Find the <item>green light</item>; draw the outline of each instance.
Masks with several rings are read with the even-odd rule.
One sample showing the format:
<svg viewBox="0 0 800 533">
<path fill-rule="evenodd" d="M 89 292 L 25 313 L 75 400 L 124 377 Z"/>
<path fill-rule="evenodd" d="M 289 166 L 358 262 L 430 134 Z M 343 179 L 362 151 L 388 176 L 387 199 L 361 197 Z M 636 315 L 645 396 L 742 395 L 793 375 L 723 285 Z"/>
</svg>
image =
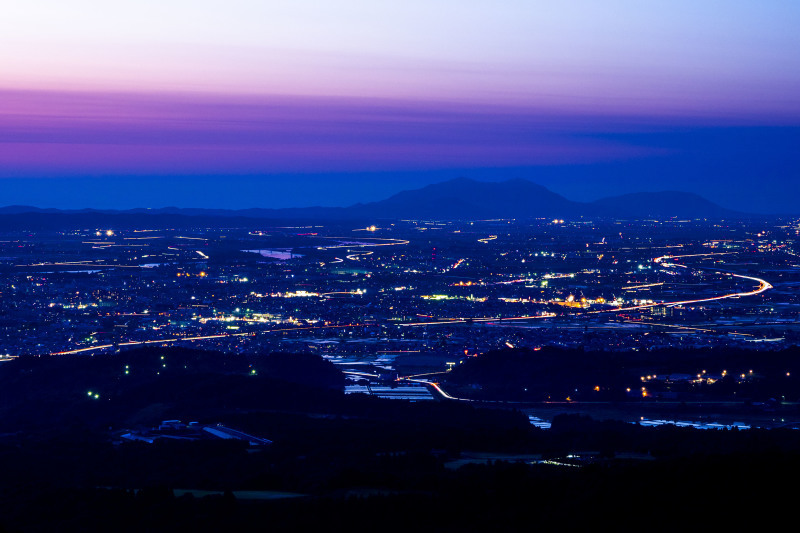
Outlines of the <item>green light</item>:
<svg viewBox="0 0 800 533">
<path fill-rule="evenodd" d="M 93 394 L 93 392 L 92 391 L 88 391 L 88 396 L 90 396 L 90 398 Z"/>
</svg>

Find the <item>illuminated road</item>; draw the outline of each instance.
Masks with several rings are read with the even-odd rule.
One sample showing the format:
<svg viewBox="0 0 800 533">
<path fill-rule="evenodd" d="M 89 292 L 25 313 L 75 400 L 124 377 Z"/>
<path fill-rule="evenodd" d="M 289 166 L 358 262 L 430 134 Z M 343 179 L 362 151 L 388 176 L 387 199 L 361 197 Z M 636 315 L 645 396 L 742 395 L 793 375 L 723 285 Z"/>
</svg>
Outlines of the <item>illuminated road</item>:
<svg viewBox="0 0 800 533">
<path fill-rule="evenodd" d="M 343 371 L 343 374 L 361 377 L 373 378 L 375 379 L 380 377 L 380 376 L 376 374 L 372 374 L 364 372 L 350 371 Z"/>
<path fill-rule="evenodd" d="M 662 286 L 666 283 L 662 282 L 654 283 L 636 285 L 630 285 L 622 288 L 623 291 L 630 291 L 637 290 L 659 286 Z"/>
<path fill-rule="evenodd" d="M 362 295 L 366 292 L 359 289 L 352 291 L 337 291 L 319 294 L 320 297 L 328 297 L 344 295 Z"/>
<path fill-rule="evenodd" d="M 647 304 L 609 309 L 590 311 L 587 314 L 615 313 L 640 310 L 662 306 L 669 307 L 681 305 L 688 305 L 734 298 L 739 298 L 757 295 L 774 288 L 769 282 L 761 278 L 723 272 L 715 272 L 718 274 L 757 282 L 759 287 L 750 291 L 729 293 L 705 298 L 692 299 L 670 302 L 656 302 Z M 434 321 L 407 323 L 399 324 L 404 327 L 411 326 L 423 326 L 446 325 L 465 323 L 502 321 L 521 321 L 548 318 L 556 316 L 550 313 L 541 315 L 509 317 L 476 317 L 452 319 L 445 319 Z M 666 259 L 675 260 L 683 258 L 719 255 L 729 255 L 725 253 L 694 254 L 678 256 L 664 256 L 658 257 L 652 260 L 664 268 L 674 267 L 689 268 L 684 265 L 680 265 L 676 263 L 664 263 Z M 623 289 L 635 289 L 655 286 L 661 284 L 647 284 L 645 285 L 627 287 Z M 499 282 L 502 283 L 510 283 L 527 280 L 515 280 L 510 282 Z"/>
<path fill-rule="evenodd" d="M 732 298 L 738 298 L 757 295 L 774 288 L 769 282 L 763 279 L 755 277 L 723 272 L 715 272 L 718 274 L 738 278 L 750 280 L 758 283 L 758 288 L 751 291 L 732 293 L 711 297 L 670 302 L 662 302 L 621 308 L 609 310 L 595 311 L 590 313 L 598 313 L 617 312 L 650 308 L 660 306 L 670 307 L 680 305 L 688 305 Z M 721 253 L 714 253 L 679 255 L 673 256 L 667 255 L 654 258 L 653 262 L 658 264 L 663 267 L 674 267 L 689 268 L 685 266 L 675 263 L 664 263 L 665 259 L 674 260 L 685 258 L 708 256 L 728 255 L 734 252 L 725 252 Z"/>
<path fill-rule="evenodd" d="M 718 333 L 716 330 L 704 328 L 661 323 L 655 322 L 651 322 L 633 321 L 629 320 L 623 322 L 627 323 L 650 327 L 660 327 L 691 331 L 696 331 L 704 333 Z M 748 333 L 728 332 L 729 335 L 734 335 L 752 337 L 755 336 Z"/>
<path fill-rule="evenodd" d="M 444 398 L 449 400 L 466 401 L 474 401 L 469 399 L 463 398 L 458 398 L 450 395 L 443 390 L 438 383 L 422 379 L 413 379 L 413 377 L 404 377 L 406 378 L 401 378 L 397 381 L 407 381 L 424 385 L 432 388 L 440 395 Z"/>
<path fill-rule="evenodd" d="M 369 251 L 365 252 L 359 252 L 346 255 L 346 259 L 355 261 L 359 261 L 361 256 L 366 256 L 371 255 L 375 252 Z"/>
<path fill-rule="evenodd" d="M 360 248 L 369 247 L 392 246 L 409 244 L 410 240 L 401 239 L 379 238 L 364 238 L 358 241 L 349 241 L 345 238 L 335 237 L 323 237 L 329 239 L 335 239 L 340 241 L 340 244 L 328 246 L 318 246 L 317 250 L 324 250 L 340 248 Z M 378 242 L 365 242 L 367 241 L 380 241 Z"/>
<path fill-rule="evenodd" d="M 238 333 L 230 333 L 200 336 L 182 337 L 173 337 L 141 341 L 128 341 L 111 344 L 97 345 L 81 348 L 51 353 L 48 355 L 67 355 L 100 351 L 116 347 L 141 346 L 153 344 L 171 344 L 179 342 L 190 342 L 225 338 L 255 336 L 260 334 L 327 329 L 332 329 L 354 327 L 366 327 L 370 325 L 366 324 L 346 324 L 342 325 L 310 326 L 274 329 L 265 331 Z"/>
<path fill-rule="evenodd" d="M 730 293 L 718 296 L 670 302 L 661 302 L 606 310 L 590 311 L 589 314 L 608 313 L 646 309 L 660 306 L 671 307 L 679 305 L 690 305 L 694 304 L 733 298 L 738 298 L 757 295 L 773 288 L 769 282 L 760 278 L 735 274 L 724 273 L 720 273 L 728 276 L 750 280 L 759 283 L 759 287 L 751 291 L 736 293 Z"/>
<path fill-rule="evenodd" d="M 660 264 L 663 260 L 668 259 L 677 259 L 710 256 L 729 255 L 739 253 L 737 252 L 710 252 L 708 253 L 693 254 L 679 255 L 666 255 L 654 258 L 652 261 L 655 263 Z"/>
<path fill-rule="evenodd" d="M 529 315 L 514 317 L 475 317 L 452 319 L 443 319 L 439 321 L 404 323 L 398 325 L 404 327 L 413 326 L 444 325 L 455 324 L 473 322 L 516 321 L 540 319 L 547 318 L 551 318 L 556 315 L 549 313 L 541 315 Z"/>
<path fill-rule="evenodd" d="M 105 350 L 117 347 L 140 346 L 151 344 L 166 344 L 238 337 L 242 337 L 281 332 L 303 331 L 367 326 L 363 324 L 348 324 L 332 326 L 315 326 L 284 328 L 256 332 L 234 333 L 181 337 L 173 337 L 140 341 L 128 341 L 116 343 L 90 346 L 52 353 L 51 355 L 61 355 L 85 353 Z M 660 306 L 669 307 L 681 305 L 690 305 L 727 299 L 754 296 L 774 288 L 768 281 L 757 277 L 716 271 L 715 274 L 751 281 L 759 285 L 755 288 L 748 291 L 727 293 L 722 295 L 668 302 L 662 302 L 592 311 L 586 314 L 615 313 L 646 309 Z M 397 324 L 402 327 L 423 326 L 435 326 L 472 323 L 527 321 L 556 317 L 552 312 L 543 314 L 508 317 L 485 317 L 445 318 L 440 320 Z M 727 255 L 727 253 L 710 253 L 678 256 L 667 255 L 655 258 L 653 262 L 664 268 L 680 267 L 689 268 L 666 260 L 675 261 L 684 258 L 720 255 Z M 423 382 L 437 390 L 443 397 L 451 399 L 436 383 L 425 381 Z M 392 240 L 392 243 L 366 244 L 370 246 L 380 246 L 405 244 L 409 241 Z M 329 297 L 340 294 L 362 294 L 362 291 L 350 292 L 343 291 L 338 293 L 327 293 L 321 296 Z M 367 255 L 373 252 L 361 252 L 346 256 L 351 260 L 357 260 L 358 256 Z M 87 262 L 73 262 L 70 266 L 87 266 Z M 627 287 L 632 289 L 649 286 L 645 285 L 637 287 Z M 514 280 L 511 282 L 519 282 L 528 280 Z M 344 261 L 338 257 L 337 261 Z"/>
<path fill-rule="evenodd" d="M 424 376 L 441 375 L 446 373 L 444 372 L 436 372 L 432 373 L 418 374 L 404 377 L 400 377 L 397 381 L 407 381 L 424 385 L 433 388 L 443 399 L 466 402 L 474 402 L 484 404 L 502 404 L 507 405 L 511 404 L 534 403 L 541 403 L 539 402 L 524 402 L 497 400 L 477 399 L 463 398 L 452 396 L 442 389 L 439 383 L 437 382 L 426 379 L 416 379 Z M 550 403 L 548 402 L 540 402 L 543 403 Z"/>
</svg>

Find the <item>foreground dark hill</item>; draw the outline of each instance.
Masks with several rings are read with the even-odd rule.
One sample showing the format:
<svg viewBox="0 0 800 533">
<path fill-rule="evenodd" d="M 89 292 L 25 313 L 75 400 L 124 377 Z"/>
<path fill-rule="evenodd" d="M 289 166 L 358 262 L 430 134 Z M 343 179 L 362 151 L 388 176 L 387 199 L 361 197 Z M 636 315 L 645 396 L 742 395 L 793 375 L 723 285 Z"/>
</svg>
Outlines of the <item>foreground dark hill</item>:
<svg viewBox="0 0 800 533">
<path fill-rule="evenodd" d="M 478 400 L 498 400 L 532 402 L 564 401 L 591 402 L 650 402 L 656 400 L 678 400 L 693 404 L 700 410 L 704 401 L 726 402 L 726 408 L 743 414 L 761 409 L 785 409 L 785 413 L 795 417 L 799 411 L 795 402 L 800 401 L 800 348 L 793 347 L 771 352 L 767 358 L 763 352 L 742 349 L 724 348 L 696 350 L 663 349 L 646 352 L 596 352 L 545 347 L 538 350 L 522 348 L 496 350 L 468 359 L 441 378 L 446 390 L 453 396 Z M 694 380 L 697 375 L 706 375 L 709 380 Z M 646 380 L 641 377 L 649 375 L 662 377 Z M 643 384 L 647 391 L 645 396 L 640 394 Z M 777 407 L 777 398 L 786 404 Z M 679 409 L 688 408 L 685 402 Z"/>
<path fill-rule="evenodd" d="M 318 207 L 275 209 L 259 208 L 236 210 L 167 207 L 155 209 L 107 210 L 69 210 L 43 209 L 27 206 L 11 206 L 0 208 L 0 228 L 56 228 L 60 226 L 83 227 L 110 225 L 121 227 L 134 225 L 138 227 L 154 227 L 166 225 L 170 227 L 198 227 L 219 225 L 222 217 L 226 225 L 243 227 L 261 219 L 351 220 L 370 219 L 414 219 L 471 220 L 493 218 L 510 218 L 521 219 L 554 217 L 568 219 L 584 217 L 641 218 L 651 217 L 716 218 L 745 216 L 740 213 L 723 208 L 695 194 L 673 191 L 637 193 L 605 198 L 594 202 L 575 202 L 528 180 L 516 179 L 500 182 L 484 182 L 460 178 L 412 190 L 404 191 L 380 201 L 346 207 Z"/>
<path fill-rule="evenodd" d="M 315 355 L 274 353 L 246 357 L 240 354 L 225 354 L 185 348 L 148 348 L 113 354 L 100 354 L 92 356 L 58 356 L 24 357 L 0 364 L 0 433 L 21 431 L 30 435 L 61 431 L 72 426 L 88 430 L 137 423 L 157 423 L 160 419 L 179 418 L 189 414 L 211 416 L 242 408 L 260 408 L 290 405 L 294 408 L 329 403 L 340 397 L 345 377 L 334 365 Z"/>
<path fill-rule="evenodd" d="M 181 531 L 345 531 L 357 524 L 377 524 L 381 532 L 435 531 L 440 532 L 609 529 L 657 522 L 659 532 L 711 521 L 718 528 L 740 530 L 744 513 L 768 531 L 785 526 L 778 522 L 795 501 L 791 490 L 769 490 L 779 478 L 793 479 L 800 475 L 800 433 L 792 429 L 703 431 L 688 427 L 649 427 L 572 415 L 555 416 L 548 431 L 530 425 L 525 414 L 458 401 L 408 403 L 340 392 L 341 372 L 317 356 L 290 354 L 238 355 L 187 349 L 153 347 L 96 356 L 22 358 L 0 366 L 0 531 L 29 532 L 74 531 L 100 532 Z M 221 423 L 274 441 L 268 447 L 250 448 L 241 441 L 162 439 L 151 444 L 113 441 L 111 428 L 151 424 L 172 417 Z M 480 365 L 498 362 L 495 376 L 504 380 L 515 369 L 537 380 L 541 362 L 524 365 L 534 354 L 511 351 L 473 360 Z M 552 369 L 573 367 L 577 352 L 538 353 Z M 480 369 L 466 363 L 452 372 L 471 381 L 484 378 Z M 747 354 L 718 354 L 729 365 Z M 656 363 L 673 365 L 676 354 L 663 355 Z M 775 359 L 797 361 L 796 352 Z M 309 379 L 323 377 L 322 387 Z M 90 398 L 86 389 L 102 393 Z"/>
<path fill-rule="evenodd" d="M 479 411 L 463 403 L 431 402 L 427 405 L 381 399 L 368 395 L 344 395 L 345 377 L 339 368 L 316 354 L 301 353 L 235 354 L 176 347 L 147 347 L 111 354 L 23 357 L 0 364 L 0 449 L 4 438 L 21 438 L 36 441 L 58 438 L 104 442 L 110 439 L 109 428 L 153 427 L 162 420 L 175 419 L 229 423 L 244 430 L 275 437 L 277 447 L 291 442 L 293 448 L 318 446 L 306 432 L 322 432 L 325 420 L 348 417 L 365 425 L 363 431 L 371 432 L 380 426 L 381 434 L 370 438 L 370 443 L 399 443 L 403 441 L 414 447 L 420 426 L 436 446 L 450 446 L 464 439 L 482 439 L 491 432 L 528 428 L 526 417 L 509 412 Z M 328 436 L 327 445 L 339 438 L 343 447 L 352 449 L 351 435 L 335 432 Z"/>
</svg>

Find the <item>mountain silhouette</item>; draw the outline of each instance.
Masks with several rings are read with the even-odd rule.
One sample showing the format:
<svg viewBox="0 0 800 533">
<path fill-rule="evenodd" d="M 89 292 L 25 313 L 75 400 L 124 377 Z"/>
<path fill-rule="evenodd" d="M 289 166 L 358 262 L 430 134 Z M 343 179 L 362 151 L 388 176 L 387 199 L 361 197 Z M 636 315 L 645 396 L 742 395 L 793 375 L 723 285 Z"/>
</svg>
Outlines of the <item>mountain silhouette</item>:
<svg viewBox="0 0 800 533">
<path fill-rule="evenodd" d="M 181 225 L 185 218 L 194 223 L 208 223 L 219 217 L 234 219 L 239 223 L 260 219 L 354 220 L 359 219 L 413 219 L 470 220 L 503 218 L 510 219 L 602 217 L 636 219 L 652 217 L 708 218 L 741 217 L 746 215 L 722 207 L 696 194 L 676 191 L 644 192 L 607 197 L 593 202 L 572 201 L 540 185 L 525 179 L 515 179 L 499 182 L 484 182 L 462 177 L 412 190 L 403 191 L 383 200 L 344 207 L 313 207 L 274 209 L 255 208 L 238 210 L 166 207 L 157 209 L 101 210 L 96 209 L 60 210 L 17 205 L 0 208 L 0 224 L 6 226 L 27 223 L 35 227 L 53 227 L 69 221 L 87 227 L 92 224 L 149 225 L 164 223 Z"/>
<path fill-rule="evenodd" d="M 700 218 L 704 217 L 718 218 L 740 214 L 734 211 L 726 209 L 696 194 L 676 191 L 664 191 L 660 192 L 644 192 L 627 194 L 600 199 L 591 203 L 608 216 L 613 216 L 618 213 L 626 218 L 665 217 Z"/>
</svg>

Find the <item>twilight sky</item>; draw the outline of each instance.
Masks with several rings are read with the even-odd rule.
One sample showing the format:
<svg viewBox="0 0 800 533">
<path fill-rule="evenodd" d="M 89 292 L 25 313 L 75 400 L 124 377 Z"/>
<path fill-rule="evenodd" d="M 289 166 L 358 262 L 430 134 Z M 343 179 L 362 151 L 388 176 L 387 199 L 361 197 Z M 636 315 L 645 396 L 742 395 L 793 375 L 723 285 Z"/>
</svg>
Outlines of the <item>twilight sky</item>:
<svg viewBox="0 0 800 533">
<path fill-rule="evenodd" d="M 676 189 L 695 191 L 729 207 L 758 212 L 799 212 L 800 183 L 800 3 L 792 0 L 738 1 L 552 1 L 403 0 L 322 2 L 303 0 L 136 0 L 28 0 L 3 6 L 0 35 L 0 205 L 23 203 L 47 207 L 125 207 L 142 206 L 269 207 L 347 204 L 378 199 L 399 190 L 459 176 L 491 180 L 527 177 L 575 200 L 634 191 Z"/>
</svg>

